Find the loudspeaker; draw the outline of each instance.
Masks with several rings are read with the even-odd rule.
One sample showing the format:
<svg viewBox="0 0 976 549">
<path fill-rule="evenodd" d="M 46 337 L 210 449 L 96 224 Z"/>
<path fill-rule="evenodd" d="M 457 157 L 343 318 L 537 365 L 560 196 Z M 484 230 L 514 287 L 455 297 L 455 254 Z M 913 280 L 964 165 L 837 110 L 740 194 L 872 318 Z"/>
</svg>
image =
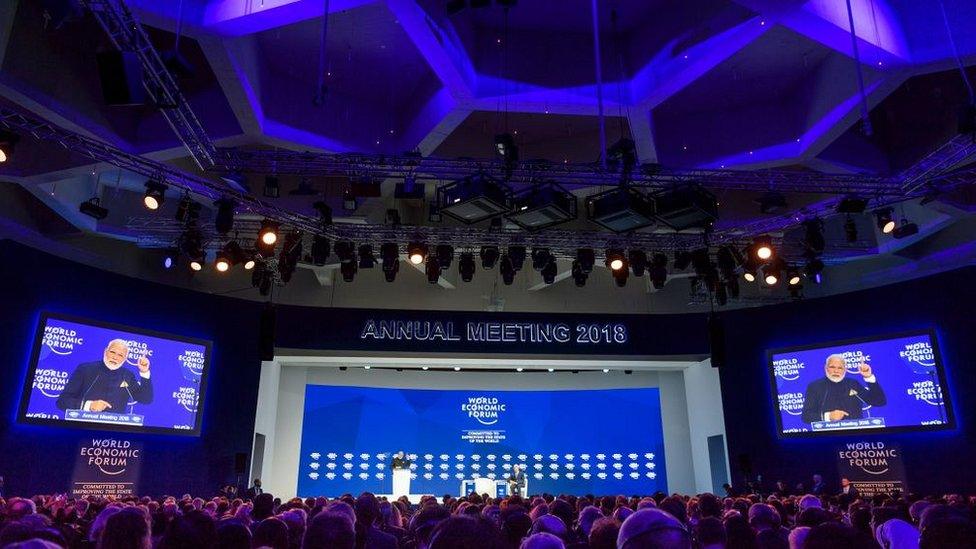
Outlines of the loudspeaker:
<svg viewBox="0 0 976 549">
<path fill-rule="evenodd" d="M 708 332 L 711 357 L 711 366 L 715 368 L 721 368 L 725 366 L 726 362 L 726 354 L 724 325 L 720 316 L 714 312 L 709 314 L 708 321 Z"/>
<path fill-rule="evenodd" d="M 261 360 L 268 361 L 273 360 L 275 355 L 275 349 L 276 311 L 273 304 L 268 301 L 262 310 L 260 320 L 260 326 L 259 343 Z"/>
<path fill-rule="evenodd" d="M 104 100 L 106 104 L 114 106 L 122 106 L 143 105 L 147 99 L 142 83 L 143 71 L 138 55 L 132 52 L 104 51 L 97 54 L 98 72 Z"/>
<path fill-rule="evenodd" d="M 235 474 L 242 475 L 246 473 L 247 459 L 247 453 L 235 453 Z"/>
</svg>

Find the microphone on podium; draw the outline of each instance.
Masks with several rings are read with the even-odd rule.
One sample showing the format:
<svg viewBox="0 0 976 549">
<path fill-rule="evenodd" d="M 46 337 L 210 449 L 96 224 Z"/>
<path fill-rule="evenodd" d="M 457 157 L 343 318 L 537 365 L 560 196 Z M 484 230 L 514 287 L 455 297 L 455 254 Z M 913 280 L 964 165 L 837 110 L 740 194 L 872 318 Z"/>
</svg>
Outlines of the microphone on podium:
<svg viewBox="0 0 976 549">
<path fill-rule="evenodd" d="M 870 406 L 864 399 L 860 397 L 857 390 L 851 389 L 848 396 L 853 396 L 859 400 L 867 409 L 864 411 L 867 413 L 867 417 L 872 417 L 870 411 Z"/>
</svg>

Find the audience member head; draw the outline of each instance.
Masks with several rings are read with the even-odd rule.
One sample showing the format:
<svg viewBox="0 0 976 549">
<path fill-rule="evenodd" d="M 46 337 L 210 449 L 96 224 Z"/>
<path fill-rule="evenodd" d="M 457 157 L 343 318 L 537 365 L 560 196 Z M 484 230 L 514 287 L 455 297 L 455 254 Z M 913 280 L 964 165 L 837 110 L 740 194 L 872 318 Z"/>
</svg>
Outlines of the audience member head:
<svg viewBox="0 0 976 549">
<path fill-rule="evenodd" d="M 249 549 L 251 544 L 251 535 L 250 531 L 241 521 L 234 519 L 229 519 L 219 523 L 216 529 L 217 541 L 217 549 Z"/>
<path fill-rule="evenodd" d="M 619 535 L 620 523 L 611 518 L 606 517 L 602 517 L 593 522 L 588 539 L 589 545 L 589 549 L 615 549 Z"/>
<path fill-rule="evenodd" d="M 260 547 L 269 547 L 273 549 L 288 549 L 290 540 L 288 528 L 284 521 L 276 517 L 269 517 L 258 523 L 253 530 L 252 545 L 257 548 Z"/>
<path fill-rule="evenodd" d="M 568 530 L 566 524 L 559 518 L 554 515 L 549 514 L 541 516 L 534 521 L 531 530 L 533 534 L 542 533 L 549 533 L 562 539 L 566 539 Z"/>
<path fill-rule="evenodd" d="M 683 523 L 672 515 L 660 509 L 644 509 L 633 514 L 620 527 L 617 544 L 618 549 L 647 549 L 670 548 L 679 549 L 691 547 L 691 540 L 689 532 Z"/>
<path fill-rule="evenodd" d="M 579 514 L 578 523 L 579 529 L 584 537 L 589 537 L 593 525 L 596 520 L 602 517 L 602 513 L 600 509 L 594 506 L 587 506 L 582 509 Z"/>
<path fill-rule="evenodd" d="M 543 533 L 536 533 L 524 539 L 520 546 L 520 549 L 566 549 L 562 539 L 549 533 L 541 532 Z"/>
<path fill-rule="evenodd" d="M 353 522 L 345 513 L 337 512 L 321 512 L 310 521 L 303 540 L 302 549 L 317 549 L 321 548 L 340 549 L 354 549 L 356 542 L 355 531 Z"/>
<path fill-rule="evenodd" d="M 146 512 L 137 507 L 129 507 L 121 510 L 108 518 L 103 529 L 100 534 L 98 542 L 99 549 L 149 549 L 151 545 L 149 522 Z"/>
<path fill-rule="evenodd" d="M 168 525 L 158 545 L 159 548 L 168 549 L 204 549 L 213 547 L 217 541 L 216 528 L 212 518 L 204 512 L 197 510 L 191 510 L 181 515 L 177 515 Z"/>
<path fill-rule="evenodd" d="M 725 549 L 727 540 L 726 532 L 722 521 L 715 517 L 710 516 L 701 519 L 696 526 L 697 538 L 699 544 L 702 549 Z"/>
<path fill-rule="evenodd" d="M 261 521 L 273 515 L 275 504 L 273 495 L 269 493 L 263 493 L 256 496 L 253 502 L 253 507 L 251 513 L 251 518 L 255 521 Z"/>
<path fill-rule="evenodd" d="M 976 525 L 970 520 L 961 517 L 949 516 L 928 521 L 919 538 L 919 549 L 926 549 L 950 548 L 957 549 L 971 549 L 976 548 Z"/>
<path fill-rule="evenodd" d="M 429 548 L 434 549 L 504 549 L 505 545 L 498 531 L 491 522 L 479 517 L 465 516 L 452 516 L 441 522 L 436 526 L 431 534 Z"/>
</svg>

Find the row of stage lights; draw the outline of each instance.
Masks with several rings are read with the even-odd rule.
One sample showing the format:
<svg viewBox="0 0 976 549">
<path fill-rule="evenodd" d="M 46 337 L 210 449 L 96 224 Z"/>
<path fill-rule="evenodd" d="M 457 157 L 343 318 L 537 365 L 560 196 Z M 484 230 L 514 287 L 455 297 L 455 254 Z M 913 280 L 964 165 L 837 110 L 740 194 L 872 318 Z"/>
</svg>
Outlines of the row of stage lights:
<svg viewBox="0 0 976 549">
<path fill-rule="evenodd" d="M 514 367 L 516 368 L 470 368 L 466 371 L 477 372 L 497 372 L 502 371 L 520 373 L 555 373 L 557 369 L 553 368 L 538 369 L 534 368 Z M 380 367 L 375 369 L 388 370 L 394 370 L 399 373 L 408 370 L 417 371 L 415 370 L 427 371 L 431 370 L 438 371 L 453 371 L 458 372 L 462 371 L 462 366 L 457 366 L 441 368 L 426 366 L 422 366 L 418 368 L 388 367 Z M 582 372 L 601 372 L 608 375 L 611 371 L 610 367 L 600 369 L 585 369 L 559 370 L 566 373 L 578 374 Z M 341 366 L 337 368 L 341 371 L 346 371 L 351 368 L 356 369 L 355 367 Z M 633 374 L 633 370 L 626 369 L 621 371 L 627 375 Z M 366 371 L 373 370 L 372 366 L 366 365 L 361 368 Z"/>
</svg>

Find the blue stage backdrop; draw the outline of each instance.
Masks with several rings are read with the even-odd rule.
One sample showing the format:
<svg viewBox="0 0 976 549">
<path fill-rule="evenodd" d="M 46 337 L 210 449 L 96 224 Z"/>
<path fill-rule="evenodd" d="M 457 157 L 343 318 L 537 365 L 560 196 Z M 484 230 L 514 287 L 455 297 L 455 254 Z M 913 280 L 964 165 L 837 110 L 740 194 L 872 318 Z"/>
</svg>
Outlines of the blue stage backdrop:
<svg viewBox="0 0 976 549">
<path fill-rule="evenodd" d="M 525 465 L 528 493 L 648 494 L 667 491 L 659 391 L 655 388 L 547 391 L 472 391 L 397 389 L 309 385 L 306 392 L 298 490 L 300 496 L 356 494 L 366 491 L 388 495 L 393 488 L 389 465 L 393 453 L 402 450 L 413 456 L 411 493 L 458 494 L 462 480 L 478 478 L 506 479 L 513 463 Z"/>
<path fill-rule="evenodd" d="M 208 342 L 54 314 L 44 314 L 41 318 L 33 350 L 31 367 L 24 390 L 19 414 L 21 422 L 100 429 L 187 434 L 199 434 L 199 410 L 205 383 L 205 371 L 210 354 Z M 114 408 L 99 412 L 81 410 L 76 398 L 71 404 L 61 402 L 62 395 L 73 378 L 84 374 L 84 369 L 97 364 L 98 369 L 86 378 L 75 381 L 86 391 L 77 395 L 92 400 L 110 397 L 101 394 L 117 394 L 121 397 Z M 103 387 L 98 384 L 106 379 L 102 368 L 103 354 L 109 342 L 118 339 L 124 341 L 128 348 L 128 356 L 119 371 L 134 384 L 123 380 L 124 387 L 117 382 L 110 387 Z M 140 394 L 136 385 L 148 387 L 147 382 L 139 376 L 138 363 L 143 357 L 149 362 L 149 402 L 138 402 Z"/>
<path fill-rule="evenodd" d="M 953 416 L 948 401 L 941 361 L 934 335 L 930 332 L 916 332 L 773 351 L 769 352 L 771 377 L 778 406 L 781 435 L 788 436 L 858 431 L 875 432 L 945 428 L 953 423 Z M 846 368 L 832 384 L 826 376 L 825 367 L 827 358 L 833 355 L 840 355 Z M 839 405 L 849 405 L 850 416 L 835 421 L 823 420 L 823 415 Z M 825 391 L 828 386 L 841 393 L 829 397 Z M 863 363 L 870 370 L 867 379 L 860 371 Z M 872 376 L 875 380 L 874 384 L 865 381 Z"/>
</svg>

